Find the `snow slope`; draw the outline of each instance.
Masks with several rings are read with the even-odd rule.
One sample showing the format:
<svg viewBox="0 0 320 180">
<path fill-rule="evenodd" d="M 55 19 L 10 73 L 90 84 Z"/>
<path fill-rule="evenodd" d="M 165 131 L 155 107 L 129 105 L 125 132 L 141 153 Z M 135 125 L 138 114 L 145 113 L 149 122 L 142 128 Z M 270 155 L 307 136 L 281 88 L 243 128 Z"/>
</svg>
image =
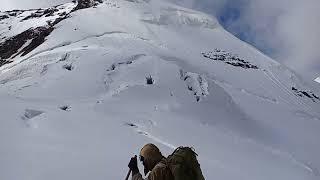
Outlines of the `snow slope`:
<svg viewBox="0 0 320 180">
<path fill-rule="evenodd" d="M 219 179 L 232 180 L 236 179 L 257 180 L 281 179 L 300 180 L 317 180 L 320 176 L 320 144 L 318 138 L 320 134 L 320 90 L 310 87 L 287 68 L 262 54 L 252 47 L 237 39 L 221 27 L 215 18 L 199 12 L 184 8 L 159 0 L 107 0 L 97 6 L 73 11 L 77 3 L 70 3 L 56 7 L 58 10 L 46 17 L 45 11 L 38 12 L 39 16 L 21 21 L 38 10 L 25 11 L 15 17 L 7 14 L 11 12 L 3 12 L 2 16 L 9 16 L 0 21 L 0 51 L 15 38 L 20 45 L 14 55 L 8 57 L 1 53 L 0 82 L 0 107 L 1 111 L 0 128 L 0 179 L 7 180 L 55 180 L 120 179 L 126 176 L 128 160 L 147 142 L 156 143 L 167 156 L 174 148 L 182 145 L 193 146 L 199 155 L 199 160 L 206 179 Z M 45 27 L 51 30 L 41 43 L 31 46 L 39 37 L 38 27 Z M 25 38 L 18 38 L 21 33 L 32 30 L 32 35 Z M 55 21 L 64 15 L 62 21 Z"/>
<path fill-rule="evenodd" d="M 320 77 L 319 77 L 314 80 L 319 83 L 320 83 Z"/>
<path fill-rule="evenodd" d="M 71 2 L 71 0 L 22 0 L 1 0 L 1 2 L 0 11 L 4 11 L 16 9 L 22 9 L 41 8 L 48 7 L 65 3 Z"/>
</svg>

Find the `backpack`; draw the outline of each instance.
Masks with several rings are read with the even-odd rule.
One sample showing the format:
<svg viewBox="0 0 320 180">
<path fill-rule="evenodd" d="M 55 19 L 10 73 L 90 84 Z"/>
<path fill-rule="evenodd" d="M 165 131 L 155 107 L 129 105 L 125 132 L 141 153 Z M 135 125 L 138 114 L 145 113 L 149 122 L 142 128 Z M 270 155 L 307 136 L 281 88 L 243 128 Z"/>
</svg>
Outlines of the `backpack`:
<svg viewBox="0 0 320 180">
<path fill-rule="evenodd" d="M 174 180 L 205 180 L 202 174 L 201 167 L 200 169 L 200 164 L 198 163 L 197 156 L 198 156 L 192 148 L 188 147 L 178 147 L 171 155 L 170 154 L 166 160 L 167 165 L 171 171 L 173 176 L 174 176 Z"/>
</svg>

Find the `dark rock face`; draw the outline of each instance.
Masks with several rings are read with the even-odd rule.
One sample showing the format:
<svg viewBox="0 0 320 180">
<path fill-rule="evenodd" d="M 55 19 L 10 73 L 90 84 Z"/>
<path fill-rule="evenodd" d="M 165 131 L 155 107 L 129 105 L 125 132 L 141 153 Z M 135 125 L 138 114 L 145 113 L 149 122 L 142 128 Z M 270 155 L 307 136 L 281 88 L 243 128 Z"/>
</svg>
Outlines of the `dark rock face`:
<svg viewBox="0 0 320 180">
<path fill-rule="evenodd" d="M 6 59 L 14 58 L 15 57 L 19 55 L 24 56 L 26 55 L 39 46 L 44 42 L 46 37 L 50 35 L 50 34 L 54 29 L 54 25 L 58 24 L 61 21 L 67 18 L 68 17 L 67 13 L 66 15 L 62 15 L 53 22 L 48 24 L 47 26 L 43 26 L 29 29 L 0 43 L 0 56 L 2 63 L 0 63 L 0 67 L 5 64 L 7 64 L 11 62 L 12 61 L 6 61 Z M 50 12 L 56 12 L 56 11 L 49 8 L 50 10 L 46 9 L 47 10 L 41 10 L 42 14 L 41 12 L 40 18 L 41 16 L 45 16 L 47 15 L 52 13 Z M 34 14 L 31 14 L 31 15 L 25 18 L 24 19 L 24 20 L 36 17 L 39 17 Z M 22 49 L 21 49 L 28 41 L 32 41 Z M 40 10 L 38 10 L 36 14 L 39 15 Z"/>
<path fill-rule="evenodd" d="M 1 15 L 0 17 L 0 21 L 6 19 L 10 17 L 7 15 Z"/>
<path fill-rule="evenodd" d="M 75 11 L 81 9 L 89 8 L 95 6 L 99 3 L 101 3 L 104 1 L 100 0 L 77 0 L 78 4 L 74 10 Z"/>
<path fill-rule="evenodd" d="M 21 19 L 20 22 L 26 21 L 30 19 L 37 18 L 44 18 L 52 16 L 58 16 L 52 20 L 47 21 L 47 25 L 43 26 L 36 26 L 24 31 L 17 35 L 10 37 L 0 37 L 4 41 L 0 42 L 0 67 L 6 64 L 11 63 L 10 59 L 17 57 L 18 55 L 25 56 L 39 46 L 45 41 L 47 36 L 49 36 L 54 29 L 54 26 L 66 18 L 70 17 L 70 13 L 76 11 L 80 9 L 89 8 L 97 5 L 98 4 L 104 2 L 101 0 L 78 0 L 73 2 L 78 4 L 76 6 L 71 12 L 67 11 L 60 11 L 62 6 L 56 6 L 49 8 L 44 9 L 28 10 L 15 10 L 3 12 L 0 17 L 0 21 L 11 17 L 15 17 Z M 32 11 L 29 16 L 24 17 L 20 17 L 25 11 Z M 11 26 L 8 26 L 8 30 L 11 31 Z"/>
<path fill-rule="evenodd" d="M 320 101 L 320 97 L 316 95 L 312 92 L 310 91 L 306 91 L 298 90 L 297 88 L 293 87 L 292 86 L 292 91 L 294 91 L 295 95 L 301 97 L 305 97 L 310 99 L 314 102 L 316 102 L 316 100 Z"/>
<path fill-rule="evenodd" d="M 33 50 L 44 42 L 46 37 L 54 30 L 54 28 L 50 26 L 48 27 L 39 27 L 32 30 L 31 36 L 32 40 L 30 44 L 24 48 L 18 53 L 22 53 L 22 56 L 24 56 Z"/>
<path fill-rule="evenodd" d="M 53 20 L 47 21 L 47 25 L 43 26 L 34 26 L 34 27 L 24 31 L 17 35 L 10 37 L 1 37 L 2 43 L 0 40 L 0 67 L 6 64 L 11 63 L 10 59 L 14 58 L 19 55 L 24 56 L 26 55 L 42 44 L 51 33 L 54 29 L 54 26 L 66 18 L 70 17 L 70 13 L 78 10 L 92 7 L 97 5 L 103 2 L 102 0 L 80 0 L 72 2 L 77 3 L 76 7 L 70 12 L 66 11 L 60 11 L 62 6 L 56 6 L 49 8 L 44 9 L 24 10 L 15 10 L 3 12 L 0 17 L 0 21 L 13 17 L 21 19 L 20 22 L 26 21 L 30 19 L 37 18 L 43 18 L 53 16 L 59 16 Z M 32 11 L 29 16 L 24 17 L 20 17 L 25 11 Z M 8 26 L 8 30 L 11 31 L 11 26 Z"/>
<path fill-rule="evenodd" d="M 45 41 L 45 37 L 49 35 L 53 30 L 53 28 L 51 27 L 40 27 L 33 29 L 29 29 L 11 38 L 0 44 L 0 58 L 3 59 L 8 59 L 12 57 L 13 56 L 14 57 L 20 54 L 23 56 L 27 54 L 37 47 Z M 18 51 L 19 49 L 23 47 L 23 45 L 28 41 L 31 40 L 30 44 L 25 47 L 19 52 Z"/>
<path fill-rule="evenodd" d="M 8 14 L 7 15 L 14 17 L 16 17 L 26 11 L 22 10 L 10 10 L 12 11 L 8 11 L 4 12 Z"/>
<path fill-rule="evenodd" d="M 225 63 L 236 67 L 240 67 L 246 69 L 259 69 L 258 66 L 254 65 L 249 62 L 244 60 L 237 56 L 222 50 L 217 49 L 213 50 L 215 51 L 202 53 L 203 57 L 216 61 L 221 61 Z"/>
<path fill-rule="evenodd" d="M 6 64 L 12 63 L 10 62 L 12 61 L 1 60 L 0 58 L 0 67 Z"/>
<path fill-rule="evenodd" d="M 40 9 L 28 16 L 21 20 L 23 21 L 34 18 L 47 17 L 54 15 L 52 14 L 60 10 L 56 9 L 57 8 L 49 8 L 47 9 Z"/>
<path fill-rule="evenodd" d="M 35 27 L 24 31 L 14 36 L 8 38 L 2 37 L 3 42 L 0 43 L 0 67 L 4 65 L 13 62 L 8 59 L 14 58 L 19 55 L 24 56 L 26 55 L 42 44 L 54 29 L 54 26 L 63 20 L 70 16 L 66 12 L 58 13 L 59 17 L 55 19 L 47 22 L 48 24 L 44 26 Z M 36 11 L 25 17 L 20 21 L 25 21 L 33 18 L 37 18 L 53 16 L 57 15 L 57 14 L 53 14 L 59 11 L 58 6 L 56 6 L 51 8 L 34 10 L 27 10 L 30 11 Z M 12 11 L 6 11 L 4 15 L 0 16 L 1 19 L 6 19 L 12 16 L 15 17 L 20 15 L 26 11 L 18 10 L 14 10 Z M 9 30 L 11 30 L 11 26 L 9 26 Z"/>
</svg>

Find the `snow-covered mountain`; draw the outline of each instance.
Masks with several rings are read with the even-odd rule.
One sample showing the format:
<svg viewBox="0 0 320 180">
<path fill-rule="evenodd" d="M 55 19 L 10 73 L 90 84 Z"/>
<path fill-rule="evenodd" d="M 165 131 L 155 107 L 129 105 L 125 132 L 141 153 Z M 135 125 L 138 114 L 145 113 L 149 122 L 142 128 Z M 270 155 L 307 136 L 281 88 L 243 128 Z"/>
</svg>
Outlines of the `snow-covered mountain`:
<svg viewBox="0 0 320 180">
<path fill-rule="evenodd" d="M 314 80 L 319 83 L 320 83 L 320 77 L 319 77 Z"/>
<path fill-rule="evenodd" d="M 222 28 L 214 17 L 189 9 L 183 8 L 161 0 L 107 0 L 85 3 L 71 2 L 45 9 L 7 11 L 0 13 L 0 133 L 0 180 L 54 180 L 121 179 L 127 174 L 127 162 L 146 142 L 154 142 L 167 156 L 176 147 L 182 145 L 193 146 L 199 154 L 199 160 L 206 179 L 217 179 L 232 180 L 236 179 L 259 180 L 279 179 L 302 180 L 317 180 L 320 176 L 320 144 L 318 138 L 320 134 L 320 88 L 307 85 L 289 69 L 266 56 L 247 44 L 237 39 Z"/>
<path fill-rule="evenodd" d="M 71 0 L 1 0 L 1 2 L 0 11 L 4 11 L 16 9 L 29 9 L 42 8 L 46 8 L 48 7 L 66 3 L 71 2 Z"/>
</svg>

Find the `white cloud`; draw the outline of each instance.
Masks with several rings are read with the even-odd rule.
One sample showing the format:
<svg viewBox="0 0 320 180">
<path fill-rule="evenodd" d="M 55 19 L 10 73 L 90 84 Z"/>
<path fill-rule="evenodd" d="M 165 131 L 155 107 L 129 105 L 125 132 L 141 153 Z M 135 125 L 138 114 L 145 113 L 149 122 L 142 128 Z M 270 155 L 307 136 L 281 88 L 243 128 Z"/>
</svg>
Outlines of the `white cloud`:
<svg viewBox="0 0 320 180">
<path fill-rule="evenodd" d="M 254 1 L 252 0 L 244 16 L 239 20 L 248 23 L 256 35 L 255 40 L 259 40 L 260 38 L 267 43 L 267 45 L 276 50 L 274 56 L 278 60 L 282 61 L 290 67 L 306 76 L 313 77 L 317 71 L 316 67 L 320 64 L 320 34 L 320 25 L 319 21 L 320 17 L 320 13 L 319 9 L 320 5 L 320 0 L 307 0 L 303 1 L 299 0 L 264 0 Z"/>
<path fill-rule="evenodd" d="M 246 35 L 246 39 L 254 45 L 263 50 L 268 50 L 272 52 L 271 56 L 280 61 L 309 78 L 313 79 L 320 69 L 320 25 L 320 0 L 235 0 L 171 0 L 187 6 L 202 10 L 218 16 L 225 12 L 226 9 L 235 8 L 240 11 L 240 17 L 236 20 L 225 23 L 229 30 L 237 34 Z"/>
</svg>

